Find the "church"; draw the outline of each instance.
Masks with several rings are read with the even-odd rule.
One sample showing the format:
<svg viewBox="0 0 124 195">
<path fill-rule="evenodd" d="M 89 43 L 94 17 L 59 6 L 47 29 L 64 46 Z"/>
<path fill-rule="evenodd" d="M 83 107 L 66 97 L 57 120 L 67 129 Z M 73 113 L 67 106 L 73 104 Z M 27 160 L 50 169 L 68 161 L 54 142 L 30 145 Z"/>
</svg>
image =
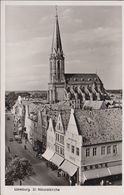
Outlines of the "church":
<svg viewBox="0 0 124 195">
<path fill-rule="evenodd" d="M 82 103 L 86 100 L 98 101 L 102 100 L 109 99 L 109 97 L 106 90 L 105 89 L 103 84 L 98 75 L 94 73 L 87 73 L 89 74 L 83 73 L 77 73 L 73 74 L 69 73 L 65 73 L 65 60 L 63 51 L 62 46 L 60 31 L 59 24 L 58 15 L 56 12 L 55 23 L 55 27 L 53 36 L 51 52 L 49 60 L 49 67 L 50 71 L 48 87 L 48 99 L 49 103 L 55 103 L 63 101 L 79 101 Z"/>
</svg>

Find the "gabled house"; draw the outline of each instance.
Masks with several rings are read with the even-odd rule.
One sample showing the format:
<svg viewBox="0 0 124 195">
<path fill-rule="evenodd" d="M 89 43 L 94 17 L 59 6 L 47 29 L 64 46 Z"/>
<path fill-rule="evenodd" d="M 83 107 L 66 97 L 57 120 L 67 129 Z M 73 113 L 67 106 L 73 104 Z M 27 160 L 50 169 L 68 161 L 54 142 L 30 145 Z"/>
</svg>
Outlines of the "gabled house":
<svg viewBox="0 0 124 195">
<path fill-rule="evenodd" d="M 67 129 L 66 133 L 65 131 L 64 148 L 65 159 L 59 168 L 65 172 L 69 177 L 74 185 L 76 183 L 83 184 L 90 180 L 95 179 L 99 181 L 103 178 L 107 178 L 122 174 L 122 110 L 118 108 L 118 109 L 93 110 L 92 111 L 84 110 L 74 110 L 76 111 L 71 110 L 71 113 Z"/>
<path fill-rule="evenodd" d="M 63 110 L 59 111 L 58 110 L 58 115 L 55 127 L 55 153 L 53 157 L 52 157 L 50 161 L 55 165 L 58 167 L 61 165 L 64 160 L 64 155 L 65 157 L 64 150 L 64 139 L 65 133 L 67 126 L 69 118 L 69 113 L 65 111 L 61 111 Z"/>
<path fill-rule="evenodd" d="M 50 160 L 55 153 L 55 136 L 54 125 L 52 120 L 50 117 L 49 122 L 48 128 L 47 131 L 47 139 L 46 150 L 43 154 L 42 157 L 46 159 L 47 161 L 51 161 Z"/>
</svg>

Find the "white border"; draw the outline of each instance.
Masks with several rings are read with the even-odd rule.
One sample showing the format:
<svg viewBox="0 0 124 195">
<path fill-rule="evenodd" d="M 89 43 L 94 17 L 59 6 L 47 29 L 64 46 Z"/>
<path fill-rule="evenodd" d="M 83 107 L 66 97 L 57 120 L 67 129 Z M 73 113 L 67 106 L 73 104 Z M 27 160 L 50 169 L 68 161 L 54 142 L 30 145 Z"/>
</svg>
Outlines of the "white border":
<svg viewBox="0 0 124 195">
<path fill-rule="evenodd" d="M 7 195 L 10 193 L 15 194 L 13 193 L 20 194 L 27 194 L 28 192 L 18 191 L 14 191 L 14 186 L 8 187 L 10 186 L 5 186 L 5 169 L 4 171 L 5 163 L 5 106 L 4 108 L 5 102 L 5 6 L 8 5 L 14 6 L 19 5 L 29 6 L 38 5 L 48 5 L 69 6 L 118 6 L 122 6 L 123 9 L 122 26 L 123 27 L 122 32 L 124 35 L 124 2 L 120 1 L 2 1 L 1 4 L 1 194 L 3 195 Z M 63 186 L 57 186 L 60 190 L 60 192 L 54 191 L 50 192 L 40 191 L 34 192 L 32 189 L 36 187 L 38 190 L 38 186 L 22 186 L 21 188 L 28 188 L 31 190 L 30 193 L 33 194 L 42 194 L 47 193 L 52 195 L 53 194 L 58 194 L 56 193 L 63 194 L 77 194 L 75 193 L 88 195 L 91 194 L 105 194 L 119 195 L 124 194 L 124 179 L 123 181 L 123 185 L 121 186 L 92 186 L 70 186 L 72 187 L 67 186 L 61 187 Z M 49 188 L 46 186 L 39 186 L 41 188 Z M 123 44 L 123 48 L 124 48 L 124 40 L 122 35 Z M 51 186 L 52 189 L 57 187 L 55 186 Z M 124 145 L 123 147 L 123 154 L 124 152 Z M 123 174 L 124 172 L 124 165 L 123 167 Z M 124 78 L 122 77 L 123 78 L 123 82 L 124 82 Z M 122 64 L 123 66 L 123 62 L 122 60 Z M 122 52 L 123 54 L 123 50 L 122 49 Z"/>
</svg>

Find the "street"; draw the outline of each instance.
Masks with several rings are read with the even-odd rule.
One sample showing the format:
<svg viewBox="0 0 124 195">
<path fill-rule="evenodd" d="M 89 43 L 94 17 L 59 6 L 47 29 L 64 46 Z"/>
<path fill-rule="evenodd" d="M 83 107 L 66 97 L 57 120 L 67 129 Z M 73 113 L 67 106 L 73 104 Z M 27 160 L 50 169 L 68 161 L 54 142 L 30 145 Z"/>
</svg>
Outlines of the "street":
<svg viewBox="0 0 124 195">
<path fill-rule="evenodd" d="M 6 113 L 5 121 L 6 135 L 5 139 L 6 143 L 6 157 L 7 157 L 6 161 L 7 163 L 9 159 L 8 156 L 10 155 L 14 156 L 15 154 L 19 156 L 20 157 L 24 157 L 29 160 L 32 166 L 35 173 L 35 175 L 31 176 L 30 177 L 25 179 L 22 183 L 22 185 L 36 185 L 59 186 L 63 186 L 68 185 L 68 184 L 67 180 L 63 177 L 58 177 L 57 175 L 57 171 L 50 168 L 46 167 L 46 162 L 42 159 L 40 159 L 36 158 L 34 152 L 30 146 L 30 144 L 27 148 L 27 150 L 24 149 L 24 143 L 21 144 L 16 142 L 15 140 L 11 142 L 10 143 L 9 138 L 14 138 L 13 133 L 14 125 L 13 120 L 14 122 L 14 116 L 9 112 L 10 113 Z M 17 182 L 13 185 L 19 185 L 19 182 Z M 10 148 L 10 152 L 9 154 L 8 147 Z"/>
</svg>

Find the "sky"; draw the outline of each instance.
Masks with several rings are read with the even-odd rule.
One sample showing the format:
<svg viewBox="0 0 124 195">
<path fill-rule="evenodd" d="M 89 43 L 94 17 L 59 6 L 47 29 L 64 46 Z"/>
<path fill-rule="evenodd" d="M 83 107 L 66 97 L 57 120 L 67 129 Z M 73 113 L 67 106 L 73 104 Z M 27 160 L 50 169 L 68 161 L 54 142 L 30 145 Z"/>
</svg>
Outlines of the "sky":
<svg viewBox="0 0 124 195">
<path fill-rule="evenodd" d="M 97 73 L 101 79 L 106 89 L 122 89 L 122 24 L 121 7 L 117 6 L 59 6 L 58 9 L 59 21 L 62 43 L 63 50 L 65 58 L 65 73 Z M 5 77 L 6 83 L 6 90 L 41 90 L 48 89 L 49 75 L 49 56 L 50 56 L 55 20 L 55 6 L 44 6 L 6 6 L 5 15 L 6 45 L 6 73 Z"/>
</svg>

